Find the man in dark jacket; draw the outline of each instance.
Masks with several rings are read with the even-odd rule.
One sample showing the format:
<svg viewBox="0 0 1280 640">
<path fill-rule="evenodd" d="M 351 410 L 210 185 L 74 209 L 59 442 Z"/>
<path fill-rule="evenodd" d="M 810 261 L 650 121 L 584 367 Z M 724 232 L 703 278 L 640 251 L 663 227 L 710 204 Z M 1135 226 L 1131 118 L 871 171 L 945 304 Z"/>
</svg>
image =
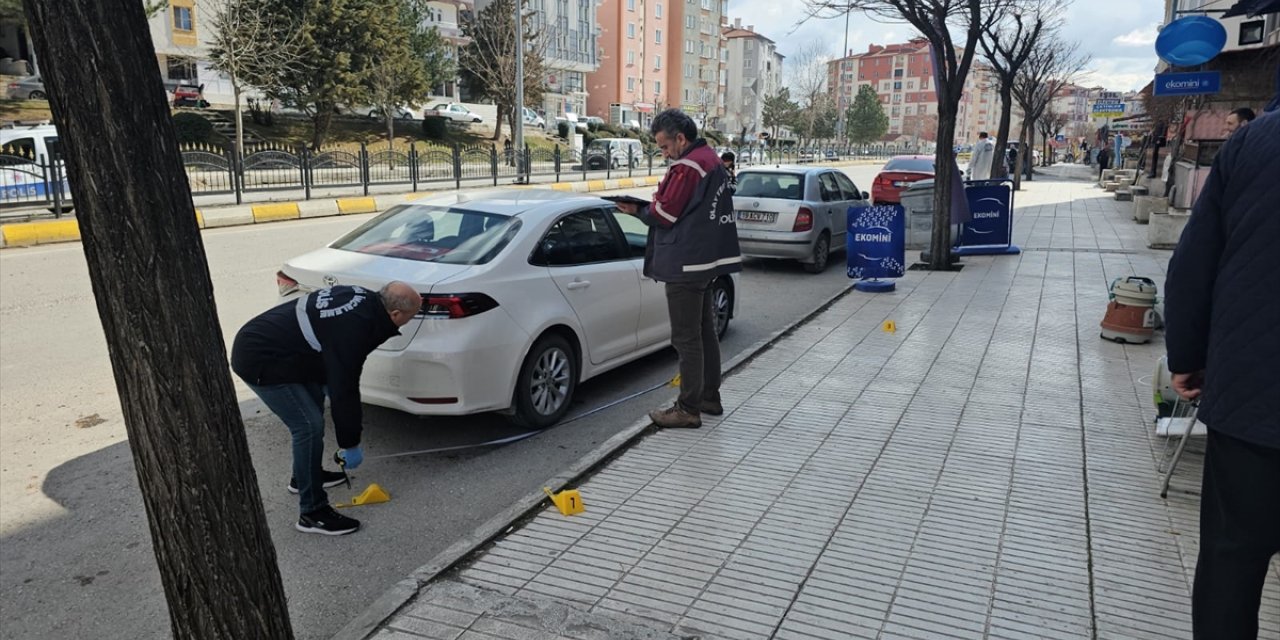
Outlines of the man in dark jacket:
<svg viewBox="0 0 1280 640">
<path fill-rule="evenodd" d="M 1193 622 L 1195 639 L 1232 640 L 1257 638 L 1259 607 L 1271 557 L 1280 552 L 1280 417 L 1275 400 L 1280 397 L 1280 376 L 1275 373 L 1280 357 L 1280 301 L 1273 281 L 1280 268 L 1280 123 L 1280 116 L 1268 114 L 1236 132 L 1221 148 L 1170 263 L 1166 283 L 1166 346 L 1175 389 L 1185 398 L 1200 400 L 1199 417 L 1208 427 L 1201 498 L 1199 554 L 1193 592 Z"/>
<path fill-rule="evenodd" d="M 741 270 L 741 260 L 728 175 L 720 158 L 697 134 L 697 126 L 689 116 L 674 108 L 660 113 L 650 126 L 661 151 L 672 163 L 649 206 L 619 203 L 621 211 L 636 215 L 650 227 L 643 275 L 665 283 L 673 345 L 679 355 L 680 395 L 673 407 L 649 413 L 654 423 L 663 428 L 700 428 L 702 413 L 720 416 L 723 412 L 720 396 L 721 364 L 711 285 L 718 277 Z"/>
<path fill-rule="evenodd" d="M 1098 152 L 1099 180 L 1102 179 L 1106 171 L 1110 168 L 1113 154 L 1110 145 L 1109 139 L 1102 144 Z"/>
<path fill-rule="evenodd" d="M 324 442 L 324 397 L 328 394 L 341 459 L 348 470 L 359 466 L 364 456 L 361 448 L 362 412 L 359 381 L 367 355 L 392 336 L 419 312 L 422 297 L 409 285 L 396 281 L 375 292 L 354 286 L 340 286 L 319 290 L 273 308 L 250 320 L 236 335 L 231 354 L 232 369 L 290 429 L 293 442 L 293 475 L 287 488 L 300 496 L 300 518 L 295 527 L 302 532 L 341 536 L 358 530 L 359 521 L 339 514 L 329 505 L 324 488 L 343 483 L 346 474 L 322 469 Z"/>
</svg>

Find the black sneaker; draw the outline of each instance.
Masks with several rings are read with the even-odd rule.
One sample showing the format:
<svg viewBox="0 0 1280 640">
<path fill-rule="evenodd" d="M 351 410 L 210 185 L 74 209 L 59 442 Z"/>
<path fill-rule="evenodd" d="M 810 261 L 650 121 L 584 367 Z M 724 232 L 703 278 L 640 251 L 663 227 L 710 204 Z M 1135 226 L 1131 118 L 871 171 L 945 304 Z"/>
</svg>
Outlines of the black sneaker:
<svg viewBox="0 0 1280 640">
<path fill-rule="evenodd" d="M 346 535 L 357 531 L 361 525 L 359 521 L 342 515 L 330 506 L 326 506 L 320 509 L 301 515 L 295 526 L 297 530 L 306 533 L 313 533 L 332 536 Z"/>
<path fill-rule="evenodd" d="M 331 488 L 343 484 L 347 481 L 346 475 L 341 472 L 322 470 L 321 474 L 322 488 Z M 289 492 L 293 494 L 298 494 L 299 490 L 296 484 L 296 479 L 291 477 L 287 487 Z"/>
</svg>

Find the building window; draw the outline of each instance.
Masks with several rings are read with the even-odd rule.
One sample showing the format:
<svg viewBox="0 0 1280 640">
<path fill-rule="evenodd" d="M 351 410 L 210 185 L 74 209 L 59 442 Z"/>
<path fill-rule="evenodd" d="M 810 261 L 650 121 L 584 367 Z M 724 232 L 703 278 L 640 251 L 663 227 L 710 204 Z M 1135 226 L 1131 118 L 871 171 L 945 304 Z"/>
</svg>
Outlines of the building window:
<svg viewBox="0 0 1280 640">
<path fill-rule="evenodd" d="M 173 9 L 173 15 L 174 29 L 181 31 L 193 31 L 193 22 L 192 7 L 181 6 L 175 6 Z"/>
<path fill-rule="evenodd" d="M 902 90 L 902 82 L 894 82 L 893 85 L 894 90 L 898 91 Z"/>
<path fill-rule="evenodd" d="M 744 68 L 749 69 L 753 68 L 753 59 L 751 58 L 746 58 L 744 61 Z"/>
<path fill-rule="evenodd" d="M 636 32 L 634 23 L 627 23 L 627 37 L 631 39 L 635 39 L 635 34 Z"/>
<path fill-rule="evenodd" d="M 632 67 L 635 63 L 635 52 L 636 51 L 632 50 L 627 52 L 627 65 Z"/>
<path fill-rule="evenodd" d="M 660 95 L 661 93 L 661 81 L 656 81 L 655 79 L 654 84 L 654 91 L 655 95 Z"/>
<path fill-rule="evenodd" d="M 635 0 L 627 0 L 627 10 L 630 11 L 634 12 L 635 10 L 636 4 Z"/>
<path fill-rule="evenodd" d="M 655 29 L 655 44 L 662 44 L 662 31 L 659 29 Z"/>
<path fill-rule="evenodd" d="M 661 70 L 662 66 L 662 55 L 655 55 L 654 70 Z"/>
<path fill-rule="evenodd" d="M 166 75 L 169 80 L 196 80 L 198 76 L 196 63 L 194 59 L 185 57 L 178 57 L 174 56 L 165 58 L 166 66 Z"/>
<path fill-rule="evenodd" d="M 900 68 L 894 70 L 894 74 L 893 77 L 896 78 L 902 78 L 904 74 L 904 70 Z"/>
<path fill-rule="evenodd" d="M 691 54 L 695 53 L 694 44 L 693 40 L 686 40 L 686 44 L 685 51 L 686 53 Z"/>
<path fill-rule="evenodd" d="M 686 29 L 695 29 L 697 25 L 695 16 L 689 15 L 691 16 L 686 16 Z"/>
<path fill-rule="evenodd" d="M 630 77 L 630 75 L 627 79 L 627 91 L 634 93 L 636 85 L 636 81 L 635 77 Z"/>
<path fill-rule="evenodd" d="M 684 102 L 689 102 L 690 98 L 690 92 L 687 88 L 684 91 Z"/>
<path fill-rule="evenodd" d="M 656 3 L 655 8 L 655 17 L 661 18 L 663 14 L 662 3 Z"/>
</svg>

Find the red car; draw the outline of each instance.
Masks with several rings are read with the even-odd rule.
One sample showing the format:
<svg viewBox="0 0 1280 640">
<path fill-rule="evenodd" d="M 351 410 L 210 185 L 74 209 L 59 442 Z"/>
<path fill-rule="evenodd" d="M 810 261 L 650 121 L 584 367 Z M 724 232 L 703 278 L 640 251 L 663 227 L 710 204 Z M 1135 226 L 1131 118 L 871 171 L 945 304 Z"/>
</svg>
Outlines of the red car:
<svg viewBox="0 0 1280 640">
<path fill-rule="evenodd" d="M 906 155 L 891 158 L 874 180 L 872 186 L 871 193 L 875 204 L 900 204 L 902 192 L 913 182 L 935 178 L 934 155 Z"/>
</svg>

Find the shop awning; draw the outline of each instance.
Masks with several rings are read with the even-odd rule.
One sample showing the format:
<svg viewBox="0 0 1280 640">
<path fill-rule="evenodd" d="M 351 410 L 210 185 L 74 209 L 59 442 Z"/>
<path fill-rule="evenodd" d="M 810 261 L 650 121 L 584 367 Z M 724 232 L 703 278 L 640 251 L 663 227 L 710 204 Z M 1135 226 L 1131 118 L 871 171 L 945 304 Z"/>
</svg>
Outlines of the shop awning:
<svg viewBox="0 0 1280 640">
<path fill-rule="evenodd" d="M 1273 13 L 1280 13 L 1280 0 L 1239 0 L 1236 4 L 1231 7 L 1224 13 L 1222 17 L 1231 17 L 1245 15 L 1252 17 Z"/>
</svg>

